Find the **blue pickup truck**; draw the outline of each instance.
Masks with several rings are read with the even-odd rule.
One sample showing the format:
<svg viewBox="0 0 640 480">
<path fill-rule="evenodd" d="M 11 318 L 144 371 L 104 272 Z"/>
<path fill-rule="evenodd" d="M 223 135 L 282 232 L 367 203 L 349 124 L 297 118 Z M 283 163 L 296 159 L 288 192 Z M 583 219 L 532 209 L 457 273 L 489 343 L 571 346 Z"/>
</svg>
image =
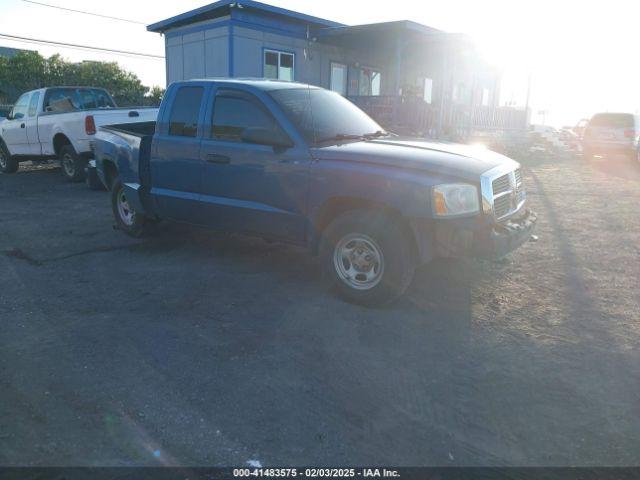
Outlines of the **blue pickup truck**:
<svg viewBox="0 0 640 480">
<path fill-rule="evenodd" d="M 502 257 L 529 240 L 537 217 L 525 207 L 526 197 L 519 163 L 493 152 L 472 147 L 401 138 L 388 132 L 341 95 L 317 87 L 280 81 L 230 79 L 175 82 L 168 88 L 156 121 L 103 127 L 94 140 L 98 175 L 111 193 L 114 216 L 120 229 L 133 236 L 144 235 L 153 223 L 164 219 L 206 226 L 226 232 L 239 232 L 306 246 L 319 255 L 324 275 L 342 296 L 359 304 L 380 305 L 400 297 L 411 283 L 415 268 L 439 257 L 475 256 Z"/>
</svg>

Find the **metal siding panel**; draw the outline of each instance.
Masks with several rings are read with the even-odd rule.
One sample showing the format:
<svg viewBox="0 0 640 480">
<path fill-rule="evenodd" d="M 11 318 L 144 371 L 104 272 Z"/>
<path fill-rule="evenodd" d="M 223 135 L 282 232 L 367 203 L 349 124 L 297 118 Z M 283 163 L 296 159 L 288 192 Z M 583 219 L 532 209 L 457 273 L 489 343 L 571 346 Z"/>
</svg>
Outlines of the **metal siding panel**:
<svg viewBox="0 0 640 480">
<path fill-rule="evenodd" d="M 214 38 L 205 41 L 205 77 L 209 78 L 218 77 L 224 77 L 229 75 L 228 70 L 228 38 L 224 37 L 225 38 Z"/>
<path fill-rule="evenodd" d="M 204 41 L 199 41 L 186 44 L 183 45 L 184 65 L 184 79 L 190 79 L 201 78 L 205 76 L 205 52 Z"/>
<path fill-rule="evenodd" d="M 167 46 L 167 58 L 168 70 L 167 75 L 169 84 L 173 82 L 180 81 L 184 79 L 183 72 L 183 58 L 182 45 L 175 46 Z"/>
<path fill-rule="evenodd" d="M 186 43 L 200 41 L 204 40 L 204 31 L 199 31 L 201 32 L 196 32 L 183 35 L 183 43 Z"/>
<path fill-rule="evenodd" d="M 235 68 L 233 73 L 238 77 L 262 77 L 262 51 L 263 43 L 262 41 L 236 36 L 234 44 L 234 57 L 233 59 Z"/>
<path fill-rule="evenodd" d="M 240 36 L 251 39 L 262 41 L 264 40 L 264 32 L 257 30 L 247 28 L 238 26 L 234 26 L 234 33 L 236 37 Z"/>
<path fill-rule="evenodd" d="M 225 37 L 229 35 L 229 27 L 227 26 L 220 26 L 218 27 L 212 28 L 205 30 L 204 34 L 206 40 L 210 39 L 215 38 Z"/>
<path fill-rule="evenodd" d="M 181 45 L 182 43 L 182 36 L 177 36 L 173 37 L 166 37 L 166 45 L 168 46 L 172 46 Z"/>
</svg>

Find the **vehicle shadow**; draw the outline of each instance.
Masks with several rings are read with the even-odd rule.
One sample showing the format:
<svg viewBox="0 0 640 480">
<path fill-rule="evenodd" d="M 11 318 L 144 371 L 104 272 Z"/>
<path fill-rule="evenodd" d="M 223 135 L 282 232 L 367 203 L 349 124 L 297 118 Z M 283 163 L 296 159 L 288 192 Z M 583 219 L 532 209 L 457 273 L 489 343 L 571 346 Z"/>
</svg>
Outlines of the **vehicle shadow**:
<svg viewBox="0 0 640 480">
<path fill-rule="evenodd" d="M 187 257 L 189 263 L 197 263 L 197 269 L 207 268 L 211 270 L 206 275 L 225 275 L 244 276 L 249 289 L 259 279 L 279 285 L 278 291 L 254 289 L 254 299 L 268 294 L 270 304 L 275 297 L 291 297 L 285 290 L 290 289 L 301 304 L 306 301 L 314 303 L 314 297 L 331 304 L 341 304 L 363 315 L 375 312 L 396 317 L 412 317 L 419 316 L 426 321 L 453 321 L 462 326 L 471 322 L 472 286 L 479 282 L 490 283 L 495 267 L 486 268 L 491 262 L 468 259 L 440 259 L 418 269 L 413 282 L 406 294 L 399 300 L 385 307 L 371 308 L 348 303 L 328 288 L 322 278 L 318 258 L 311 255 L 307 249 L 244 235 L 213 232 L 199 227 L 176 224 L 163 224 L 159 229 L 159 236 L 131 246 L 130 250 L 138 254 L 155 256 L 169 252 Z"/>
</svg>

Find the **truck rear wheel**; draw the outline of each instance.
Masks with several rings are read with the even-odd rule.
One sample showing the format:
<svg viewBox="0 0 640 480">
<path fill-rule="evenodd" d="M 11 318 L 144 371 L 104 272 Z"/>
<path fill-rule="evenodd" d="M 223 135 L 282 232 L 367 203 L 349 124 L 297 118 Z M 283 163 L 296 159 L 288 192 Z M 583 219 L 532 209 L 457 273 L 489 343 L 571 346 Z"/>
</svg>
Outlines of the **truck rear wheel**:
<svg viewBox="0 0 640 480">
<path fill-rule="evenodd" d="M 137 238 L 143 237 L 150 232 L 151 222 L 144 215 L 136 213 L 126 198 L 126 193 L 123 185 L 119 179 L 115 179 L 111 190 L 112 210 L 117 223 L 118 228 L 130 236 Z"/>
<path fill-rule="evenodd" d="M 320 257 L 324 276 L 330 284 L 346 300 L 367 306 L 380 306 L 390 303 L 400 297 L 410 285 L 414 275 L 415 267 L 411 243 L 396 221 L 388 216 L 380 213 L 366 210 L 353 210 L 340 215 L 328 226 L 323 234 L 320 249 Z"/>
<path fill-rule="evenodd" d="M 4 142 L 0 141 L 0 170 L 4 173 L 9 174 L 17 172 L 19 166 L 19 162 L 14 158 L 10 154 Z"/>
<path fill-rule="evenodd" d="M 61 149 L 59 154 L 60 158 L 62 174 L 69 182 L 80 182 L 84 180 L 85 172 L 84 170 L 86 162 L 77 154 L 71 145 L 64 145 Z"/>
</svg>

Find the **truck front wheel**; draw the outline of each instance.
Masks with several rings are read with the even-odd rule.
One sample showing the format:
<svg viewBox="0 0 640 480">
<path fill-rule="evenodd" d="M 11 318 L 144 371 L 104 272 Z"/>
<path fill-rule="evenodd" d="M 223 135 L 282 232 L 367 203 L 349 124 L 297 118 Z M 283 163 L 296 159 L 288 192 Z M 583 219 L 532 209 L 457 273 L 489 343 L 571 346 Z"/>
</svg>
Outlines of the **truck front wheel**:
<svg viewBox="0 0 640 480">
<path fill-rule="evenodd" d="M 84 170 L 86 162 L 77 154 L 71 145 L 64 145 L 61 149 L 59 154 L 60 158 L 62 173 L 65 178 L 66 179 L 71 182 L 80 182 L 84 180 L 85 172 Z"/>
<path fill-rule="evenodd" d="M 380 306 L 394 301 L 404 293 L 412 281 L 415 269 L 412 245 L 407 236 L 398 223 L 388 216 L 380 213 L 364 210 L 353 210 L 340 215 L 328 226 L 323 234 L 320 249 L 320 256 L 324 276 L 342 297 L 352 302 L 368 306 Z"/>
<path fill-rule="evenodd" d="M 136 212 L 129 203 L 127 199 L 124 187 L 119 179 L 115 179 L 111 190 L 112 210 L 117 223 L 118 228 L 130 236 L 137 238 L 145 236 L 149 231 L 151 223 L 145 216 Z"/>
<path fill-rule="evenodd" d="M 11 156 L 5 144 L 0 140 L 0 170 L 4 173 L 9 174 L 17 172 L 19 165 L 17 160 Z"/>
</svg>

